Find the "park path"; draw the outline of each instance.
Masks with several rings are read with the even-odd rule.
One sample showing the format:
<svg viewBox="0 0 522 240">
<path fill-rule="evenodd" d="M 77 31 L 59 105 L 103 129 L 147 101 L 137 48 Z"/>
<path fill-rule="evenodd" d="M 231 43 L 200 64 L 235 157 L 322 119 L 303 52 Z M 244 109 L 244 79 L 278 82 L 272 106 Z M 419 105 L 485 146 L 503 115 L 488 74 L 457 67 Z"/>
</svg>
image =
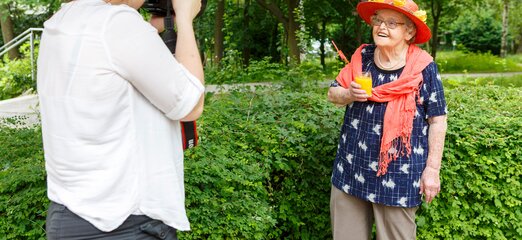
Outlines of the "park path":
<svg viewBox="0 0 522 240">
<path fill-rule="evenodd" d="M 38 99 L 37 95 L 27 95 L 11 99 L 0 101 L 0 125 L 3 121 L 6 125 L 14 127 L 29 126 L 39 123 L 38 104 Z M 207 85 L 205 91 L 215 93 L 226 92 L 236 88 L 245 89 L 249 89 L 253 91 L 259 86 L 268 87 L 275 85 L 269 82 L 263 82 L 261 83 L 231 84 L 217 85 Z M 512 72 L 510 73 L 481 73 L 459 74 L 442 74 L 442 78 L 474 77 L 473 78 L 494 76 L 495 77 L 508 77 L 516 75 L 522 75 L 522 72 Z M 14 124 L 11 122 L 5 122 L 6 119 L 12 119 L 15 118 L 19 120 L 21 124 Z M 321 86 L 328 86 L 332 80 L 327 81 L 323 81 L 318 84 Z"/>
</svg>

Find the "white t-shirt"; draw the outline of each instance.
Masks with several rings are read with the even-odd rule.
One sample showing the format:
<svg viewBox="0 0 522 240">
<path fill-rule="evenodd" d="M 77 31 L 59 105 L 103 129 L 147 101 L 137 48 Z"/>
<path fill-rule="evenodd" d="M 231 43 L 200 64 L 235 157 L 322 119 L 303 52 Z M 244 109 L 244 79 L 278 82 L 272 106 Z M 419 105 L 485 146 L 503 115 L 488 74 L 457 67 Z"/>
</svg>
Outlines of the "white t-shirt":
<svg viewBox="0 0 522 240">
<path fill-rule="evenodd" d="M 52 18 L 45 22 L 38 60 L 38 91 L 40 102 L 49 199 L 66 206 L 72 211 L 103 231 L 115 230 L 130 214 L 144 214 L 180 230 L 189 230 L 189 223 L 185 211 L 184 198 L 183 154 L 179 119 L 183 118 L 194 108 L 205 89 L 199 80 L 188 72 L 170 53 L 153 27 L 142 18 L 137 11 L 125 5 L 110 5 L 101 0 L 76 0 L 64 5 Z"/>
</svg>

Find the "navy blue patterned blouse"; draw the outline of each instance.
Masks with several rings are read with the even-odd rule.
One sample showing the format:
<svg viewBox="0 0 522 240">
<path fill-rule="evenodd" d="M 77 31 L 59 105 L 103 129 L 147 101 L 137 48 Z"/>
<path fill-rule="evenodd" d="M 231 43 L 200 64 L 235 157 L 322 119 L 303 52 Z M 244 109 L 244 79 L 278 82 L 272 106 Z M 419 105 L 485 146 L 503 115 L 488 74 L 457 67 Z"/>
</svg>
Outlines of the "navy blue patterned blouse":
<svg viewBox="0 0 522 240">
<path fill-rule="evenodd" d="M 410 156 L 402 156 L 391 162 L 385 175 L 377 177 L 383 122 L 387 103 L 369 102 L 355 102 L 346 107 L 344 122 L 342 126 L 337 153 L 333 168 L 332 183 L 335 187 L 351 195 L 370 202 L 389 206 L 406 207 L 414 207 L 421 204 L 421 196 L 419 192 L 420 178 L 425 166 L 428 154 L 428 118 L 447 114 L 446 104 L 440 75 L 436 64 L 432 61 L 423 71 L 423 81 L 420 94 L 417 98 L 417 110 L 413 123 L 413 131 L 411 137 L 411 143 L 412 151 Z M 391 71 L 385 71 L 377 68 L 373 60 L 375 45 L 368 45 L 362 51 L 363 71 L 371 72 L 374 88 L 378 86 L 398 79 L 403 69 Z M 336 80 L 330 86 L 339 86 Z"/>
</svg>

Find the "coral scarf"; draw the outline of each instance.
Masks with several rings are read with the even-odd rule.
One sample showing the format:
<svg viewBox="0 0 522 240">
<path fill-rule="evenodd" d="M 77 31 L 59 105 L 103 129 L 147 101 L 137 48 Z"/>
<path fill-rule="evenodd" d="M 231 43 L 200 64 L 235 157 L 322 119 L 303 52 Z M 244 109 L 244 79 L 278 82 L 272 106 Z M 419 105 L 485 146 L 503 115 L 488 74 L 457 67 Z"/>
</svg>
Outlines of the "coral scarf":
<svg viewBox="0 0 522 240">
<path fill-rule="evenodd" d="M 389 163 L 400 155 L 411 155 L 411 142 L 410 142 L 413 126 L 413 121 L 416 110 L 416 105 L 415 98 L 419 93 L 419 89 L 423 80 L 422 71 L 434 60 L 429 54 L 412 43 L 407 50 L 406 64 L 399 78 L 392 82 L 375 87 L 369 100 L 376 102 L 388 102 L 384 117 L 383 132 L 380 149 L 379 170 L 378 168 L 377 177 L 386 174 Z M 347 64 L 341 71 L 336 80 L 345 88 L 347 89 L 354 77 L 362 74 L 362 49 L 368 45 L 362 44 L 351 57 L 351 63 Z"/>
</svg>

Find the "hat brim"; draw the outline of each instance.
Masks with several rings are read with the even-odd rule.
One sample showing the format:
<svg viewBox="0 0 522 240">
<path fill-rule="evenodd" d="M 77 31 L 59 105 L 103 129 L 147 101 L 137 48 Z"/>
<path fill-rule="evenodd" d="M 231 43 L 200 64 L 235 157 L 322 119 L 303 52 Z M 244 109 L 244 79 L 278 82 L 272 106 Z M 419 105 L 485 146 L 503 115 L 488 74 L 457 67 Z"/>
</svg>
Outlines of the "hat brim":
<svg viewBox="0 0 522 240">
<path fill-rule="evenodd" d="M 387 3 L 373 2 L 360 2 L 357 6 L 357 11 L 360 17 L 367 23 L 371 26 L 371 16 L 373 16 L 377 10 L 388 9 L 396 11 L 401 13 L 408 17 L 416 26 L 416 35 L 414 43 L 417 44 L 421 44 L 427 42 L 431 37 L 431 31 L 427 25 L 421 20 L 408 11 L 404 9 L 395 6 Z"/>
</svg>

